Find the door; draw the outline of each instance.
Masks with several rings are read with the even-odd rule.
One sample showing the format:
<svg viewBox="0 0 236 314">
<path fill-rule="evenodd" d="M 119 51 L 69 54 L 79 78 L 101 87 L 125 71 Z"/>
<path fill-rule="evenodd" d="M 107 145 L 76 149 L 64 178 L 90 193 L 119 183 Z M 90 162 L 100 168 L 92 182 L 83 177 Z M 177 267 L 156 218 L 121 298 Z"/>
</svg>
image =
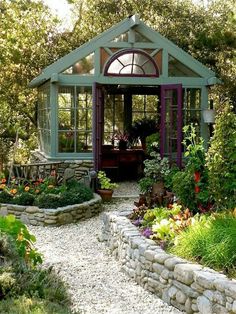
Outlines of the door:
<svg viewBox="0 0 236 314">
<path fill-rule="evenodd" d="M 161 157 L 168 157 L 171 164 L 172 163 L 176 162 L 177 166 L 181 167 L 182 159 L 182 84 L 177 84 L 175 85 L 165 85 L 161 86 L 161 116 L 160 145 L 160 149 Z"/>
<path fill-rule="evenodd" d="M 102 142 L 104 118 L 103 112 L 104 110 L 104 95 L 102 86 L 97 83 L 94 83 L 93 86 L 93 149 L 94 165 L 94 169 L 97 171 L 101 169 L 101 164 L 102 146 Z"/>
</svg>

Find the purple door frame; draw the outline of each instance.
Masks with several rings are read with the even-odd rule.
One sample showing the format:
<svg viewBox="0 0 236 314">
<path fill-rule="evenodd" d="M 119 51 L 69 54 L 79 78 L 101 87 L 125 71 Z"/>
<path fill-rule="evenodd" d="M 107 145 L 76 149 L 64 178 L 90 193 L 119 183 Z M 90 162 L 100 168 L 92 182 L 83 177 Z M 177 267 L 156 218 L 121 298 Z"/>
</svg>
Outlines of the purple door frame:
<svg viewBox="0 0 236 314">
<path fill-rule="evenodd" d="M 101 164 L 102 144 L 102 138 L 103 134 L 102 134 L 104 119 L 103 115 L 104 99 L 103 91 L 102 86 L 95 82 L 93 85 L 93 125 L 92 129 L 93 143 L 93 149 L 94 165 L 94 169 L 97 171 L 101 169 Z"/>
<path fill-rule="evenodd" d="M 161 115 L 160 136 L 160 153 L 162 158 L 164 157 L 165 151 L 165 139 L 166 129 L 165 125 L 166 119 L 166 91 L 176 90 L 177 92 L 177 158 L 176 162 L 178 167 L 182 167 L 182 101 L 182 85 L 180 84 L 171 84 L 169 85 L 162 85 L 161 88 Z M 171 115 L 173 114 L 171 111 Z"/>
</svg>

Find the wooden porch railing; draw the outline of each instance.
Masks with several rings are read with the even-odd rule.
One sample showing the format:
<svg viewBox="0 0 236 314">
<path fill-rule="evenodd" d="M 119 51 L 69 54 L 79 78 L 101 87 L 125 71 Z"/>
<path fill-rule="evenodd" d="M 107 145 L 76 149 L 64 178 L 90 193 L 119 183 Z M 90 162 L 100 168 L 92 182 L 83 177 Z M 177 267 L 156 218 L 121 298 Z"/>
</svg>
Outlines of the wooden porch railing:
<svg viewBox="0 0 236 314">
<path fill-rule="evenodd" d="M 59 175 L 58 169 L 61 162 L 48 162 L 46 163 L 41 163 L 21 164 L 14 164 L 12 170 L 11 177 L 15 177 L 17 180 L 21 181 L 26 180 L 30 180 L 35 181 L 39 179 L 44 179 L 50 176 L 50 175 L 54 175 L 57 177 L 57 181 L 61 181 L 63 177 Z"/>
</svg>

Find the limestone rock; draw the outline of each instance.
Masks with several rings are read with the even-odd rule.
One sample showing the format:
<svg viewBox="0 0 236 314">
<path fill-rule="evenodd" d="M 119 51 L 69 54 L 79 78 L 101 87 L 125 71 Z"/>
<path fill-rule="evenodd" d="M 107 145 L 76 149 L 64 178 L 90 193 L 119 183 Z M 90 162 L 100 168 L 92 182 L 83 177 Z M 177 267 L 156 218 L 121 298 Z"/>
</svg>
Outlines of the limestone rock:
<svg viewBox="0 0 236 314">
<path fill-rule="evenodd" d="M 212 308 L 212 304 L 209 299 L 208 299 L 204 296 L 199 296 L 197 299 L 197 303 L 198 309 L 201 314 L 213 314 Z"/>
<path fill-rule="evenodd" d="M 34 206 L 30 206 L 26 208 L 25 211 L 25 212 L 33 214 L 33 213 L 37 213 L 38 211 L 38 207 Z"/>
<path fill-rule="evenodd" d="M 179 291 L 181 290 L 177 291 L 176 296 L 176 301 L 180 303 L 181 304 L 185 304 L 185 303 L 187 299 L 186 295 L 181 291 Z"/>
<path fill-rule="evenodd" d="M 172 258 L 167 258 L 169 259 L 165 260 L 164 264 L 168 269 L 173 270 L 174 270 L 174 269 L 176 265 L 181 263 L 185 263 L 186 262 L 182 259 L 177 257 L 170 257 Z"/>
<path fill-rule="evenodd" d="M 196 270 L 200 270 L 202 267 L 200 265 L 192 264 L 177 264 L 174 269 L 174 278 L 181 282 L 186 284 L 189 285 L 193 282 L 193 271 Z"/>
</svg>

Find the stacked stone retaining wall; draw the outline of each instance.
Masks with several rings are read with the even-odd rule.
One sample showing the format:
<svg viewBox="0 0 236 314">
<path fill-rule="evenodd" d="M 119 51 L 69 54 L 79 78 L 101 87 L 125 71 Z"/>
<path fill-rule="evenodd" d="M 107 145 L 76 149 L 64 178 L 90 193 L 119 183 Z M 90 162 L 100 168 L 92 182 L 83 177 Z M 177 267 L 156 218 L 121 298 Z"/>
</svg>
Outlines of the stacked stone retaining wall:
<svg viewBox="0 0 236 314">
<path fill-rule="evenodd" d="M 89 218 L 96 215 L 101 212 L 102 208 L 102 203 L 101 198 L 98 194 L 94 194 L 94 198 L 89 201 L 79 204 L 69 205 L 64 207 L 60 207 L 56 209 L 42 209 L 35 206 L 24 206 L 9 204 L 0 204 L 0 215 L 4 216 L 8 214 L 12 214 L 14 215 L 23 222 L 27 224 L 43 226 L 57 226 L 70 223 Z"/>
<path fill-rule="evenodd" d="M 190 313 L 213 314 L 231 314 L 236 313 L 236 280 L 230 280 L 226 276 L 215 271 L 197 264 L 191 263 L 183 259 L 167 253 L 162 249 L 153 241 L 142 236 L 136 227 L 131 223 L 127 217 L 128 212 L 118 213 L 119 212 L 103 213 L 103 230 L 102 235 L 103 239 L 107 244 L 115 258 L 119 260 L 124 271 L 140 285 L 159 296 L 162 300 L 184 312 Z"/>
</svg>

